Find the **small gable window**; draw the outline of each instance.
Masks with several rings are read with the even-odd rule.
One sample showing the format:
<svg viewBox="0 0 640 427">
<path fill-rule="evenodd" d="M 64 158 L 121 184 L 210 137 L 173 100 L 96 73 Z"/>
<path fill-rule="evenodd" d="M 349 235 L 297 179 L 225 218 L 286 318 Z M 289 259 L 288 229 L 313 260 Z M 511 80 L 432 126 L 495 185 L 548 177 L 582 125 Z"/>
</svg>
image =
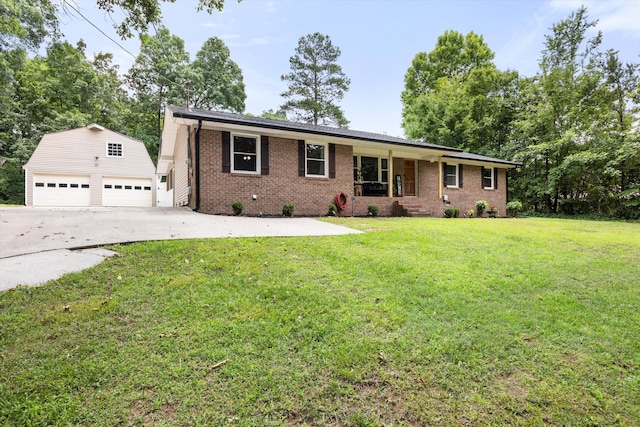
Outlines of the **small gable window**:
<svg viewBox="0 0 640 427">
<path fill-rule="evenodd" d="M 250 173 L 255 174 L 259 173 L 260 157 L 259 145 L 258 142 L 259 140 L 257 136 L 245 135 L 232 135 L 231 142 L 231 149 L 233 153 L 231 157 L 232 163 L 231 168 L 232 172 L 241 173 Z"/>
<path fill-rule="evenodd" d="M 108 142 L 107 145 L 106 149 L 106 153 L 107 157 L 123 157 L 123 148 L 121 143 L 114 143 Z"/>
</svg>

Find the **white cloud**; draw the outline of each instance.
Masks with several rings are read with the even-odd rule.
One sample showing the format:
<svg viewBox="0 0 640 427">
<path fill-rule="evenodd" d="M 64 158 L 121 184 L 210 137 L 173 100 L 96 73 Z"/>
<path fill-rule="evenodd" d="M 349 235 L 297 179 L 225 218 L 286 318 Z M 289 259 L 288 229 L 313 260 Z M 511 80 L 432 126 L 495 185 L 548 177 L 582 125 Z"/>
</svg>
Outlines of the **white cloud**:
<svg viewBox="0 0 640 427">
<path fill-rule="evenodd" d="M 587 13 L 590 19 L 594 19 L 598 20 L 597 29 L 605 32 L 613 32 L 617 31 L 626 33 L 636 37 L 640 38 L 640 2 L 632 0 L 611 0 L 607 1 L 597 0 L 552 0 L 548 3 L 554 11 L 565 13 L 575 11 L 583 5 L 587 8 Z"/>
</svg>

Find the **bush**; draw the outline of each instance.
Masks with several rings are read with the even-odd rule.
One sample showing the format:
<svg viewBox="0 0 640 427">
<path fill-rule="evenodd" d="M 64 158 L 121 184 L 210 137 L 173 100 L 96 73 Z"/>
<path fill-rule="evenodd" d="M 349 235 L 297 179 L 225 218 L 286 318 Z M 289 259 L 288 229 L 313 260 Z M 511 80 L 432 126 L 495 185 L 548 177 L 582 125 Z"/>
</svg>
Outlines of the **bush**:
<svg viewBox="0 0 640 427">
<path fill-rule="evenodd" d="M 467 212 L 467 216 L 470 218 L 472 218 L 473 217 L 475 213 L 473 209 L 469 209 Z"/>
<path fill-rule="evenodd" d="M 232 207 L 234 214 L 234 215 L 238 216 L 242 213 L 244 208 L 242 203 L 238 201 L 236 201 L 232 203 Z"/>
<path fill-rule="evenodd" d="M 508 203 L 507 202 L 506 208 L 508 216 L 517 217 L 519 212 L 522 210 L 522 203 L 518 201 L 513 201 Z"/>
<path fill-rule="evenodd" d="M 444 212 L 445 217 L 450 218 L 458 218 L 460 213 L 460 209 L 458 208 L 446 208 Z"/>
<path fill-rule="evenodd" d="M 291 217 L 293 216 L 294 209 L 294 205 L 289 203 L 288 203 L 283 206 L 283 210 L 282 211 L 284 216 Z"/>
<path fill-rule="evenodd" d="M 337 206 L 334 204 L 330 204 L 329 207 L 327 215 L 330 216 L 336 216 L 337 214 Z"/>
<path fill-rule="evenodd" d="M 478 200 L 480 201 L 476 201 L 475 206 L 477 211 L 477 215 L 480 217 L 483 214 L 487 207 L 487 202 L 483 200 Z"/>
<path fill-rule="evenodd" d="M 367 208 L 369 216 L 371 216 L 375 217 L 378 215 L 379 211 L 379 207 L 376 205 L 369 205 Z"/>
</svg>

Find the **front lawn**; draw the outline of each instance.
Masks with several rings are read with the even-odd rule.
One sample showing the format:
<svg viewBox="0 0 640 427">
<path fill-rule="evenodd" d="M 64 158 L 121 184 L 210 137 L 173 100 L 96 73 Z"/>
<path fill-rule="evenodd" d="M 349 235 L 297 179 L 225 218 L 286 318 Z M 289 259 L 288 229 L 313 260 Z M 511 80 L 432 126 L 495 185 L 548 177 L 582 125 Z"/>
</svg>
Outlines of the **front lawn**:
<svg viewBox="0 0 640 427">
<path fill-rule="evenodd" d="M 0 294 L 0 426 L 78 425 L 95 426 L 130 425 L 349 425 L 639 425 L 640 417 L 640 224 L 542 219 L 343 219 L 331 221 L 364 230 L 367 234 L 327 237 L 194 240 L 145 243 L 113 247 L 120 255 L 88 270 L 68 275 L 41 288 L 21 288 Z"/>
</svg>

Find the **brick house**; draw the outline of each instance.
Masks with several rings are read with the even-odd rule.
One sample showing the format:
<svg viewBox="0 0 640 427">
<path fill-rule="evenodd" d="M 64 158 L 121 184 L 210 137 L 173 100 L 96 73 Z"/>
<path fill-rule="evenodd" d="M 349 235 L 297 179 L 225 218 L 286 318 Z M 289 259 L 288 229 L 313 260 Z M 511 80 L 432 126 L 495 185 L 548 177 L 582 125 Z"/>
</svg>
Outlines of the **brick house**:
<svg viewBox="0 0 640 427">
<path fill-rule="evenodd" d="M 476 200 L 485 200 L 505 214 L 507 199 L 507 171 L 519 163 L 467 153 L 457 149 L 389 136 L 352 130 L 251 117 L 227 113 L 169 106 L 165 109 L 163 133 L 158 157 L 157 174 L 166 179 L 168 195 L 174 206 L 188 206 L 199 212 L 213 214 L 232 214 L 232 202 L 241 201 L 246 215 L 281 215 L 284 203 L 293 203 L 296 215 L 324 215 L 339 193 L 347 196 L 346 214 L 367 215 L 367 205 L 377 205 L 381 216 L 404 215 L 442 216 L 447 207 L 459 208 L 462 214 L 474 208 Z"/>
</svg>

